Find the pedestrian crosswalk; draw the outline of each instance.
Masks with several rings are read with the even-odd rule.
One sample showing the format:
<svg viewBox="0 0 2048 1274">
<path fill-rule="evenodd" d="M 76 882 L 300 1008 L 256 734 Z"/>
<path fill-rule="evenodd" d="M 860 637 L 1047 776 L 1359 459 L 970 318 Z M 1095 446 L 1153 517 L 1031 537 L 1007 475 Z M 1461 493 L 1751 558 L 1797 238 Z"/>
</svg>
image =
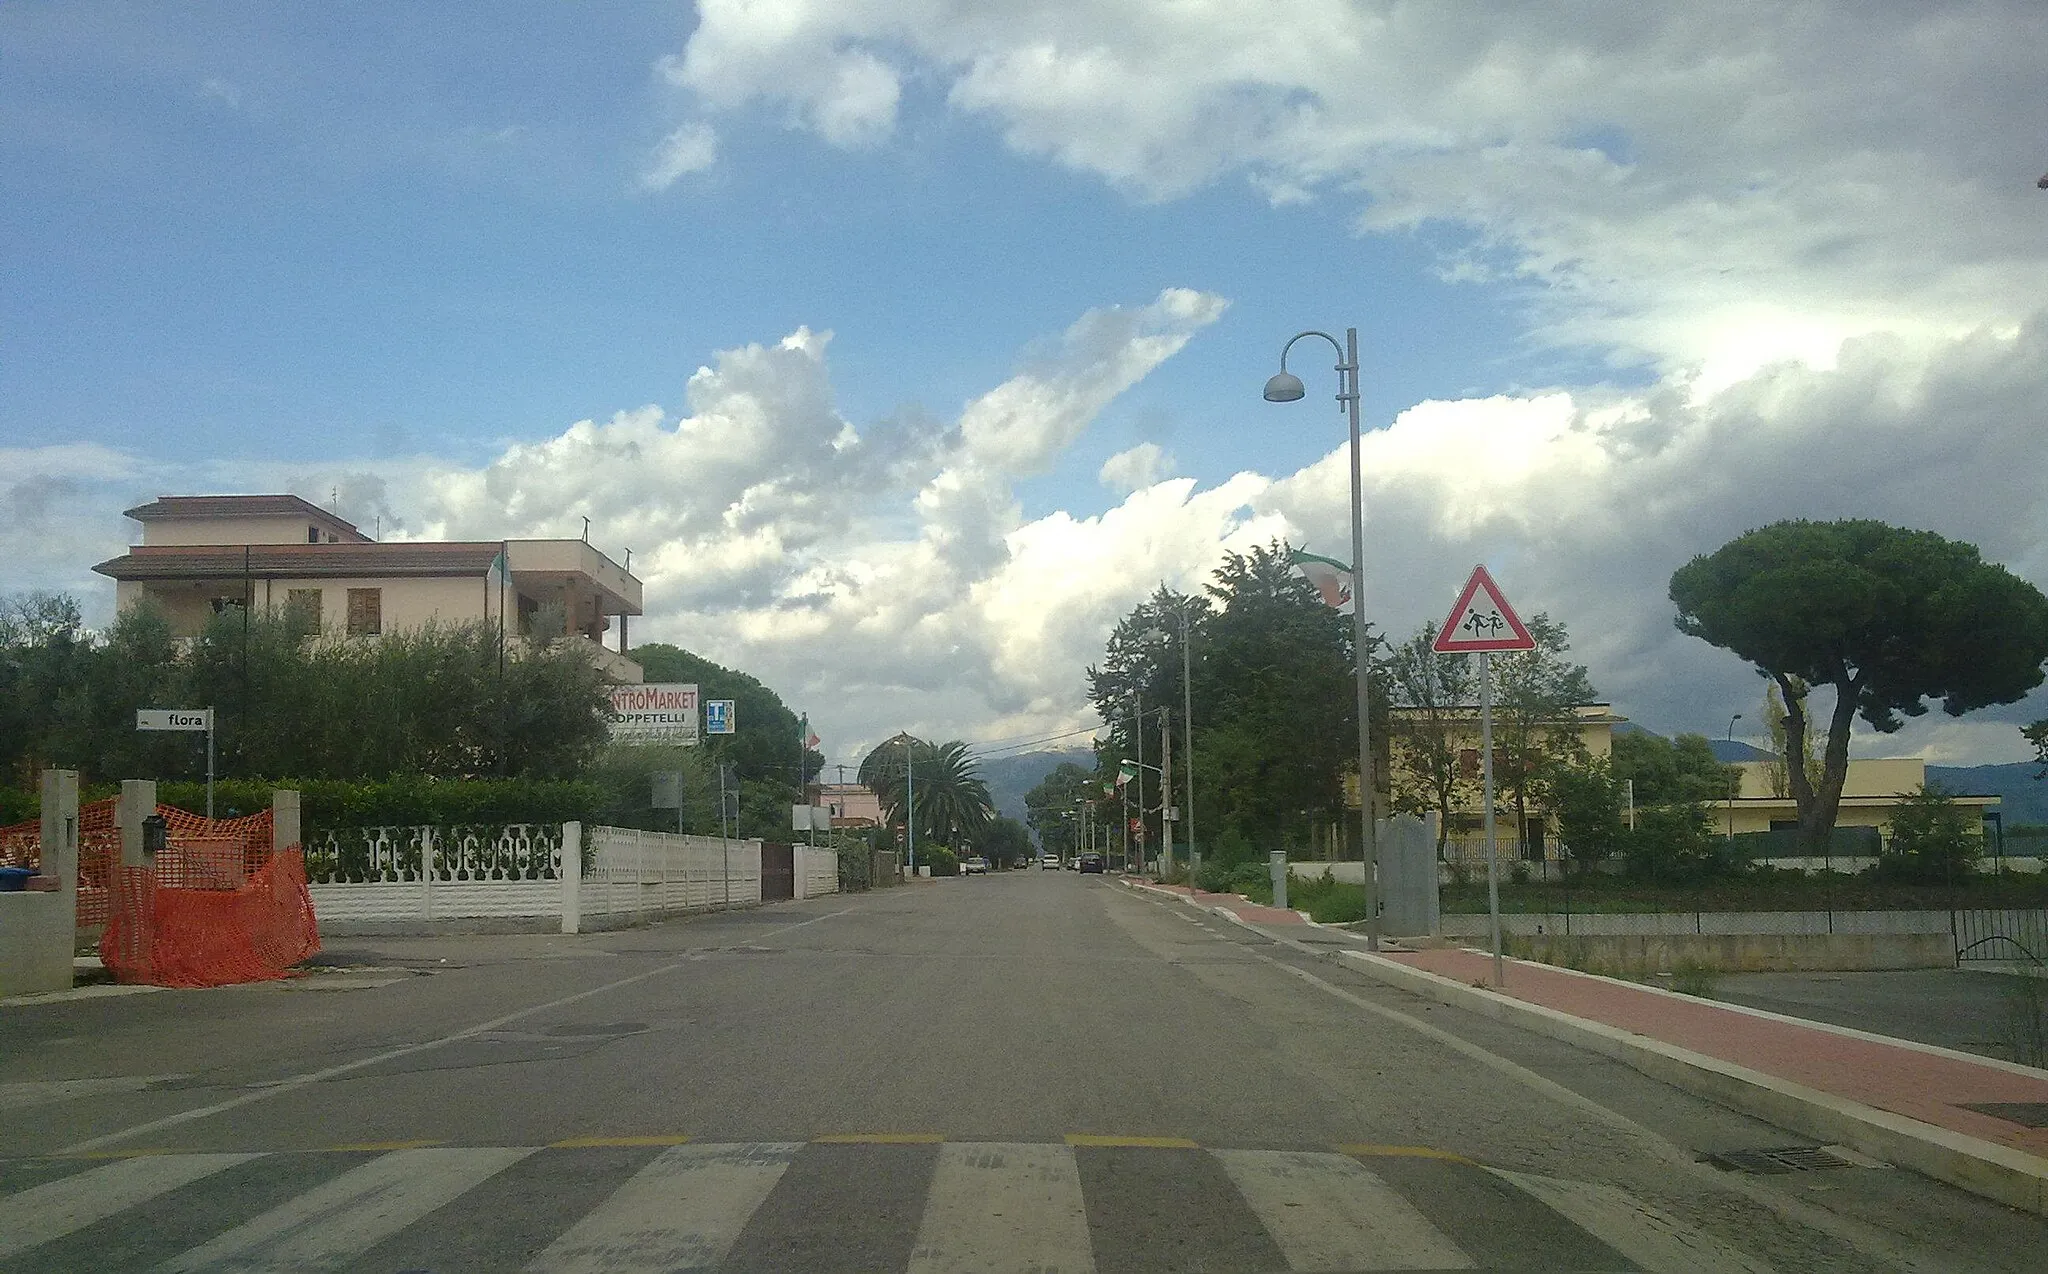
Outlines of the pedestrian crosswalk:
<svg viewBox="0 0 2048 1274">
<path fill-rule="evenodd" d="M 1064 1273 L 1218 1269 L 1293 1271 L 1520 1269 L 1761 1271 L 1766 1267 L 1742 1252 L 1615 1187 L 1489 1169 L 1447 1155 L 1117 1144 L 868 1141 L 644 1144 L 662 1138 L 554 1147 L 437 1147 L 315 1152 L 149 1154 L 113 1160 L 27 1159 L 0 1161 L 0 1270 L 152 1269 L 169 1272 L 489 1269 L 574 1274 L 693 1270 L 871 1270 Z"/>
</svg>

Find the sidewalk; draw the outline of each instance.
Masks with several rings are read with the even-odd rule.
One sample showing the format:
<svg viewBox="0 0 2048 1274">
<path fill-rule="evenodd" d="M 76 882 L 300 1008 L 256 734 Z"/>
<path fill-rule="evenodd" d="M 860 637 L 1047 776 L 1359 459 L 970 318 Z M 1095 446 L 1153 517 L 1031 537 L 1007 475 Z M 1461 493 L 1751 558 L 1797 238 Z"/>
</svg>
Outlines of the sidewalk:
<svg viewBox="0 0 2048 1274">
<path fill-rule="evenodd" d="M 1375 954 L 1347 946 L 1338 955 L 1378 980 L 1613 1056 L 1650 1075 L 1829 1143 L 1840 1143 L 2037 1214 L 2048 1214 L 2048 1126 L 2048 1071 L 1542 964 L 1505 960 L 1504 986 L 1494 989 L 1491 955 L 1475 949 L 1388 950 Z M 1143 885 L 1288 937 L 1287 930 L 1310 923 L 1297 913 L 1249 903 L 1243 898 Z M 1970 1106 L 2004 1106 L 1995 1113 Z"/>
</svg>

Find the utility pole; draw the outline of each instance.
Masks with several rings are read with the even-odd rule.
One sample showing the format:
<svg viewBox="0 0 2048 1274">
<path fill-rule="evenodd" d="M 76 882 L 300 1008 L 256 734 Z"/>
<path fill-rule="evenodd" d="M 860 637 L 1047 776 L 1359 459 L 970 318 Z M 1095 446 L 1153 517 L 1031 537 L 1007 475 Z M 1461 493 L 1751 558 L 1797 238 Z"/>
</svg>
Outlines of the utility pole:
<svg viewBox="0 0 2048 1274">
<path fill-rule="evenodd" d="M 1161 838 L 1164 849 L 1170 860 L 1172 853 L 1173 839 L 1172 814 L 1172 740 L 1169 708 L 1160 708 L 1159 713 L 1162 744 L 1161 785 Z M 1189 863 L 1189 883 L 1191 891 L 1194 887 L 1191 857 Z"/>
</svg>

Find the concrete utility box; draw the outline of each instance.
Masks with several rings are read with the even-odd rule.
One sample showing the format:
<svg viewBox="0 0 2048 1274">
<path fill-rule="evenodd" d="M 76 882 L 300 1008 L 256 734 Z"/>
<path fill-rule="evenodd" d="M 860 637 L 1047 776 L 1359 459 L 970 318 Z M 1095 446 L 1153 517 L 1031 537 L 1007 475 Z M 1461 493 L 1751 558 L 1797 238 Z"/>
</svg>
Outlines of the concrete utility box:
<svg viewBox="0 0 2048 1274">
<path fill-rule="evenodd" d="M 52 770 L 43 772 L 41 788 L 42 816 L 39 875 L 56 881 L 56 889 L 0 893 L 0 996 L 69 990 L 73 985 L 73 954 L 76 920 L 79 822 L 77 772 Z"/>
<path fill-rule="evenodd" d="M 1435 935 L 1441 933 L 1436 854 L 1437 816 L 1432 813 L 1423 818 L 1403 814 L 1377 824 L 1382 912 L 1381 934 L 1391 937 Z"/>
</svg>

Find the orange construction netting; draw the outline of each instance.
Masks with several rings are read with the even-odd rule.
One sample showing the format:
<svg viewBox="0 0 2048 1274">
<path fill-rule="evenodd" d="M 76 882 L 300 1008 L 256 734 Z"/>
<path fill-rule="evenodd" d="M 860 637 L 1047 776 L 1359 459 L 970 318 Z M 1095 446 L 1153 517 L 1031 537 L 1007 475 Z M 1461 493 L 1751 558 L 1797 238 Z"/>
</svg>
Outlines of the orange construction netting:
<svg viewBox="0 0 2048 1274">
<path fill-rule="evenodd" d="M 218 821 L 161 804 L 155 809 L 169 824 L 169 846 L 150 867 L 122 867 L 115 799 L 109 798 L 80 807 L 80 861 L 77 922 L 82 929 L 105 925 L 100 944 L 103 961 L 119 982 L 175 987 L 199 987 L 278 978 L 321 947 L 301 853 L 297 845 L 273 854 L 271 812 Z M 40 859 L 40 825 L 25 823 L 0 829 L 0 861 L 35 867 Z"/>
</svg>

